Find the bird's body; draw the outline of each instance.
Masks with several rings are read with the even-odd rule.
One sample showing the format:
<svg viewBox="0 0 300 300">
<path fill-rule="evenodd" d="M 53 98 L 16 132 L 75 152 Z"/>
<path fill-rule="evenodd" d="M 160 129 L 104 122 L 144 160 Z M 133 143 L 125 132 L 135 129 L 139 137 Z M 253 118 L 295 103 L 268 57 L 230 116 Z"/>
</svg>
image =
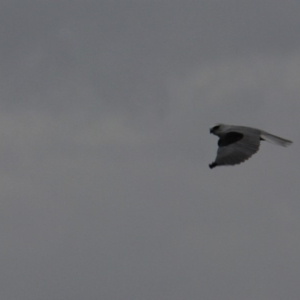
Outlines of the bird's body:
<svg viewBox="0 0 300 300">
<path fill-rule="evenodd" d="M 209 165 L 211 169 L 212 168 L 223 165 L 235 165 L 245 161 L 246 160 L 259 150 L 260 142 L 262 140 L 270 142 L 278 145 L 285 146 L 289 146 L 292 142 L 288 140 L 282 138 L 271 134 L 259 129 L 249 127 L 220 124 L 210 129 L 211 133 L 219 137 L 218 146 L 217 156 L 214 162 Z"/>
</svg>

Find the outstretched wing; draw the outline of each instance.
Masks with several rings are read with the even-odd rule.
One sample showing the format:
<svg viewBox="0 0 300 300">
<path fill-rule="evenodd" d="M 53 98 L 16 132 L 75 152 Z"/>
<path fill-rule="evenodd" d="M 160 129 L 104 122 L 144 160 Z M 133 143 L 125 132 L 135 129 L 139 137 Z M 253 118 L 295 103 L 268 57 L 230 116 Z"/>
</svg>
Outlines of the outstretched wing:
<svg viewBox="0 0 300 300">
<path fill-rule="evenodd" d="M 219 147 L 224 147 L 229 145 L 233 143 L 235 143 L 242 139 L 244 136 L 245 135 L 239 132 L 230 132 L 228 133 L 219 139 L 218 144 Z"/>
<path fill-rule="evenodd" d="M 230 132 L 220 139 L 218 143 L 219 147 L 217 152 L 217 156 L 215 162 L 210 165 L 211 168 L 221 165 L 235 165 L 245 161 L 258 151 L 260 144 L 260 135 L 256 132 L 249 132 L 245 133 L 235 132 Z"/>
</svg>

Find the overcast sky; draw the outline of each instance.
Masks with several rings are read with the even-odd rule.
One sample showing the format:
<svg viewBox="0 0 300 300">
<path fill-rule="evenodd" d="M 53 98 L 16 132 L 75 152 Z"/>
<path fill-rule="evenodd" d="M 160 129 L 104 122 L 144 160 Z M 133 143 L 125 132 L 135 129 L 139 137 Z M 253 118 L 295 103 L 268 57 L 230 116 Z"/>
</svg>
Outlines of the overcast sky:
<svg viewBox="0 0 300 300">
<path fill-rule="evenodd" d="M 300 299 L 300 162 L 299 158 L 300 68 L 300 0 L 194 0 L 113 0 L 109 1 L 7 0 L 0 4 L 0 139 L 1 168 L 0 173 L 0 263 L 0 300 L 265 300 Z M 208 166 L 215 158 L 218 138 L 209 134 L 209 128 L 220 122 L 257 127 L 294 141 L 293 146 L 285 148 L 263 143 L 259 152 L 245 163 L 234 167 L 221 167 L 210 170 Z"/>
</svg>

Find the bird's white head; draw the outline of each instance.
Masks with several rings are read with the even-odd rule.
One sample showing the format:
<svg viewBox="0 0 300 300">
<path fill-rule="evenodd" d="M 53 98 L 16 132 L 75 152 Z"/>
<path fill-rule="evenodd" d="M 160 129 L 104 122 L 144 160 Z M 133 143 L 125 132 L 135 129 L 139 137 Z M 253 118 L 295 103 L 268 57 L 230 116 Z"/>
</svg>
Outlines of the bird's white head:
<svg viewBox="0 0 300 300">
<path fill-rule="evenodd" d="M 217 124 L 217 125 L 211 128 L 210 129 L 210 133 L 215 134 L 213 135 L 219 136 L 219 137 L 223 135 L 230 126 L 223 124 Z"/>
</svg>

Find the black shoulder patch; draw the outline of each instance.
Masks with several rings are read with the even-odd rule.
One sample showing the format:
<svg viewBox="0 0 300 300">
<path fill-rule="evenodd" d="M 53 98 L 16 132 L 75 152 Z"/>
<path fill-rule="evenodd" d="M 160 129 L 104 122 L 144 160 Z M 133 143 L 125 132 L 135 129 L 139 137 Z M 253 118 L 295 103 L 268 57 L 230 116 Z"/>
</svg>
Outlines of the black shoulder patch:
<svg viewBox="0 0 300 300">
<path fill-rule="evenodd" d="M 242 133 L 236 132 L 230 132 L 226 134 L 226 135 L 219 139 L 218 144 L 219 147 L 224 147 L 229 145 L 233 143 L 235 143 L 242 139 L 244 135 Z"/>
</svg>

